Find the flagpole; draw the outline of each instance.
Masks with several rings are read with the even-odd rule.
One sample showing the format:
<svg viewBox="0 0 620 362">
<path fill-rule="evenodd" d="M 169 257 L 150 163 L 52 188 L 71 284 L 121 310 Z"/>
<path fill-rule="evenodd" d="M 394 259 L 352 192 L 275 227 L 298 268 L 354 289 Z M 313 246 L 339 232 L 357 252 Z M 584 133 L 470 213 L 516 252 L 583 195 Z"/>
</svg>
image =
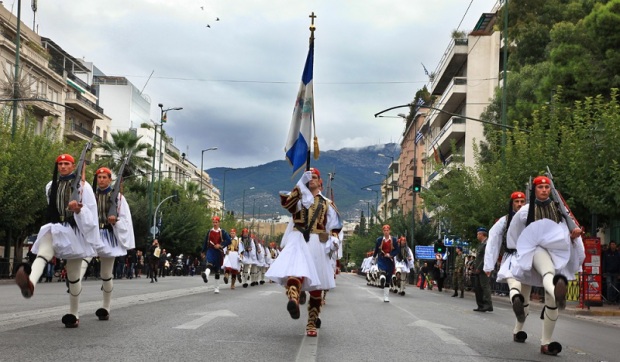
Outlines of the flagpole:
<svg viewBox="0 0 620 362">
<path fill-rule="evenodd" d="M 308 148 L 306 163 L 306 171 L 310 170 L 311 155 L 314 147 L 316 153 L 318 153 L 318 142 L 316 138 L 316 129 L 314 113 L 315 112 L 314 103 L 314 94 L 312 97 L 312 115 L 311 113 L 314 135 L 314 145 L 310 144 Z M 310 31 L 309 46 L 313 48 L 314 42 L 314 32 L 316 28 L 315 23 L 314 25 L 314 20 L 317 16 L 312 12 L 309 16 L 311 19 L 311 24 L 309 28 Z M 315 159 L 318 159 L 318 155 L 315 155 Z"/>
</svg>

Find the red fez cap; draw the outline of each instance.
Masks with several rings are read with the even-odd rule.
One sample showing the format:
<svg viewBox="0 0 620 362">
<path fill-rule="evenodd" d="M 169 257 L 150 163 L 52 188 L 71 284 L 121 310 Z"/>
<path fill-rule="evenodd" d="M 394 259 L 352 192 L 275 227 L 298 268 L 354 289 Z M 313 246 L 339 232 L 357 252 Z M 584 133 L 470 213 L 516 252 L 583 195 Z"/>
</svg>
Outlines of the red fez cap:
<svg viewBox="0 0 620 362">
<path fill-rule="evenodd" d="M 75 161 L 73 157 L 71 155 L 67 154 L 62 154 L 56 158 L 56 163 L 58 163 L 62 161 L 67 161 L 73 163 L 75 163 Z"/>
<path fill-rule="evenodd" d="M 231 233 L 234 232 L 236 233 L 236 229 L 233 228 L 231 229 L 230 230 Z"/>
<path fill-rule="evenodd" d="M 390 230 L 390 226 L 386 224 L 387 225 L 383 225 L 382 229 L 384 230 L 388 229 L 386 230 Z"/>
<path fill-rule="evenodd" d="M 534 186 L 536 186 L 540 184 L 551 184 L 551 182 L 549 178 L 545 176 L 538 176 L 532 180 Z"/>
<path fill-rule="evenodd" d="M 243 228 L 242 233 L 247 233 L 248 231 L 248 229 L 247 228 Z"/>
<path fill-rule="evenodd" d="M 212 219 L 214 221 L 220 222 L 218 221 L 220 221 L 220 217 L 218 216 L 213 216 Z"/>
<path fill-rule="evenodd" d="M 511 198 L 512 200 L 517 199 L 525 198 L 525 194 L 519 191 L 516 191 L 511 194 Z"/>
<path fill-rule="evenodd" d="M 320 171 L 316 168 L 310 168 L 310 171 L 314 174 L 316 174 L 320 179 L 321 175 L 320 177 Z"/>
<path fill-rule="evenodd" d="M 112 174 L 112 173 L 110 169 L 106 167 L 100 167 L 96 172 L 97 175 L 104 173 L 108 174 L 111 178 Z"/>
</svg>

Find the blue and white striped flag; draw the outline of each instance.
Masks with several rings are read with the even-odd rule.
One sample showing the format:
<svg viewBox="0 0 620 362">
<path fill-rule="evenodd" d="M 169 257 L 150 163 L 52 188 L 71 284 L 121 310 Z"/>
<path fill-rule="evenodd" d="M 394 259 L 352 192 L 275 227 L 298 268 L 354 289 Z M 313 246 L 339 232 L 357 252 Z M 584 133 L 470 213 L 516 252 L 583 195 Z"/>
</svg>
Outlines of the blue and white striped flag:
<svg viewBox="0 0 620 362">
<path fill-rule="evenodd" d="M 416 145 L 423 139 L 423 135 L 419 130 L 416 134 L 415 141 L 414 141 Z"/>
<path fill-rule="evenodd" d="M 293 174 L 305 167 L 308 161 L 310 148 L 313 113 L 313 71 L 314 43 L 311 41 L 302 76 L 302 81 L 298 93 L 294 109 L 288 136 L 285 148 L 286 158 L 293 167 Z"/>
</svg>

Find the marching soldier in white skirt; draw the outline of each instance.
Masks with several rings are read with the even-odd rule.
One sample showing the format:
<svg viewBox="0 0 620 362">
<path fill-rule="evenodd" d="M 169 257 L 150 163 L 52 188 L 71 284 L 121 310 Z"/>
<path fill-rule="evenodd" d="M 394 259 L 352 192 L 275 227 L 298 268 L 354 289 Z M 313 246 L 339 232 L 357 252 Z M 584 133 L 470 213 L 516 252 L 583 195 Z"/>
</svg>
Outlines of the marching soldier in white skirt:
<svg viewBox="0 0 620 362">
<path fill-rule="evenodd" d="M 225 255 L 223 264 L 224 272 L 224 283 L 227 285 L 230 277 L 231 285 L 230 289 L 235 289 L 235 285 L 237 280 L 237 276 L 240 271 L 240 265 L 239 261 L 240 257 L 239 252 L 239 245 L 240 243 L 238 237 L 236 236 L 236 232 L 235 228 L 230 230 L 231 244 L 226 248 Z"/>
<path fill-rule="evenodd" d="M 257 263 L 256 244 L 254 240 L 250 237 L 248 229 L 244 228 L 242 232 L 239 249 L 243 266 L 242 279 L 243 277 L 243 288 L 247 288 L 249 284 L 255 285 L 252 280 L 254 276 L 257 272 Z"/>
<path fill-rule="evenodd" d="M 409 274 L 414 265 L 414 257 L 412 251 L 407 244 L 406 238 L 402 236 L 398 239 L 399 249 L 399 253 L 395 257 L 395 269 L 394 282 L 397 294 L 404 296 Z"/>
<path fill-rule="evenodd" d="M 499 271 L 497 275 L 497 282 L 502 283 L 507 283 L 510 289 L 509 294 L 510 298 L 516 318 L 515 326 L 513 329 L 513 341 L 520 343 L 524 343 L 527 338 L 527 334 L 523 329 L 526 318 L 529 314 L 529 305 L 531 286 L 514 278 L 510 270 L 511 263 L 516 263 L 516 250 L 508 248 L 506 239 L 508 228 L 515 214 L 526 203 L 525 194 L 519 191 L 515 191 L 511 195 L 509 206 L 509 213 L 500 218 L 493 226 L 490 230 L 485 250 L 483 271 L 489 276 L 494 269 L 501 250 L 504 250 Z"/>
<path fill-rule="evenodd" d="M 101 262 L 101 270 L 100 274 L 102 282 L 103 304 L 95 313 L 99 320 L 108 320 L 113 288 L 113 273 L 114 261 L 116 257 L 127 255 L 127 251 L 135 248 L 135 241 L 132 220 L 130 210 L 127 202 L 124 196 L 120 193 L 116 195 L 117 199 L 115 204 L 118 209 L 117 216 L 108 216 L 110 208 L 114 206 L 111 199 L 112 195 L 111 181 L 112 173 L 110 169 L 106 167 L 101 167 L 96 172 L 97 187 L 95 193 L 97 202 L 99 225 L 99 235 L 101 239 L 102 246 L 98 248 L 97 252 Z"/>
<path fill-rule="evenodd" d="M 252 286 L 260 284 L 264 284 L 264 273 L 266 270 L 266 266 L 265 249 L 263 245 L 263 240 L 256 237 L 255 241 L 257 260 L 255 277 L 252 281 Z"/>
<path fill-rule="evenodd" d="M 306 335 L 315 338 L 318 334 L 319 320 L 322 298 L 322 291 L 335 288 L 335 281 L 329 255 L 337 250 L 341 241 L 338 236 L 342 228 L 342 222 L 333 203 L 320 193 L 321 182 L 320 173 L 316 168 L 305 172 L 291 193 L 280 193 L 282 206 L 290 212 L 293 218 L 292 222 L 288 226 L 282 240 L 282 251 L 266 273 L 266 277 L 286 288 L 287 304 L 287 311 L 293 319 L 300 319 L 300 292 L 309 291 L 308 318 L 306 326 Z"/>
<path fill-rule="evenodd" d="M 526 284 L 536 286 L 543 286 L 545 290 L 545 305 L 541 316 L 543 323 L 540 353 L 547 355 L 556 355 L 562 351 L 562 344 L 551 339 L 559 313 L 558 309 L 565 309 L 567 288 L 569 279 L 574 279 L 574 274 L 579 271 L 585 256 L 584 247 L 580 236 L 582 231 L 579 227 L 569 230 L 568 221 L 559 208 L 566 206 L 551 199 L 551 180 L 545 176 L 537 176 L 532 182 L 531 198 L 529 203 L 521 208 L 514 216 L 508 229 L 507 242 L 507 247 L 517 250 L 516 262 L 511 265 L 511 272 L 515 279 Z"/>
<path fill-rule="evenodd" d="M 87 259 L 96 256 L 96 249 L 102 245 L 98 235 L 97 206 L 91 185 L 83 180 L 78 181 L 79 196 L 80 200 L 72 200 L 72 185 L 75 179 L 83 176 L 74 174 L 76 167 L 74 158 L 68 154 L 64 154 L 57 157 L 52 181 L 47 184 L 46 189 L 48 204 L 48 223 L 42 226 L 31 251 L 38 256 L 32 264 L 21 264 L 16 272 L 15 281 L 25 298 L 31 298 L 46 265 L 55 255 L 57 259 L 67 259 L 67 278 L 69 282 L 70 303 L 69 312 L 62 317 L 62 323 L 68 328 L 75 328 L 79 326 L 79 297 L 82 290 L 81 279 L 83 259 Z"/>
</svg>

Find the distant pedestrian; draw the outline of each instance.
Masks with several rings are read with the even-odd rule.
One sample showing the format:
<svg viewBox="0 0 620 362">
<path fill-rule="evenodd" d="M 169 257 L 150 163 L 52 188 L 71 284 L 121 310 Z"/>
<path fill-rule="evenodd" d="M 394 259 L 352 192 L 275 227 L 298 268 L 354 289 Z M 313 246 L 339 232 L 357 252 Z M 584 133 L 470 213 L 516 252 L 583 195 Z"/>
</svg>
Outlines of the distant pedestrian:
<svg viewBox="0 0 620 362">
<path fill-rule="evenodd" d="M 616 303 L 619 301 L 620 273 L 620 252 L 617 248 L 617 245 L 615 241 L 610 241 L 608 249 L 603 254 L 603 273 L 606 279 L 606 291 L 607 301 L 611 303 Z"/>
<path fill-rule="evenodd" d="M 488 233 L 487 229 L 483 227 L 479 227 L 477 230 L 477 238 L 479 242 L 476 258 L 474 264 L 474 272 L 473 277 L 474 285 L 474 289 L 476 297 L 477 308 L 473 310 L 477 312 L 492 312 L 493 310 L 489 277 L 483 270 L 485 250 L 488 237 Z"/>
</svg>

